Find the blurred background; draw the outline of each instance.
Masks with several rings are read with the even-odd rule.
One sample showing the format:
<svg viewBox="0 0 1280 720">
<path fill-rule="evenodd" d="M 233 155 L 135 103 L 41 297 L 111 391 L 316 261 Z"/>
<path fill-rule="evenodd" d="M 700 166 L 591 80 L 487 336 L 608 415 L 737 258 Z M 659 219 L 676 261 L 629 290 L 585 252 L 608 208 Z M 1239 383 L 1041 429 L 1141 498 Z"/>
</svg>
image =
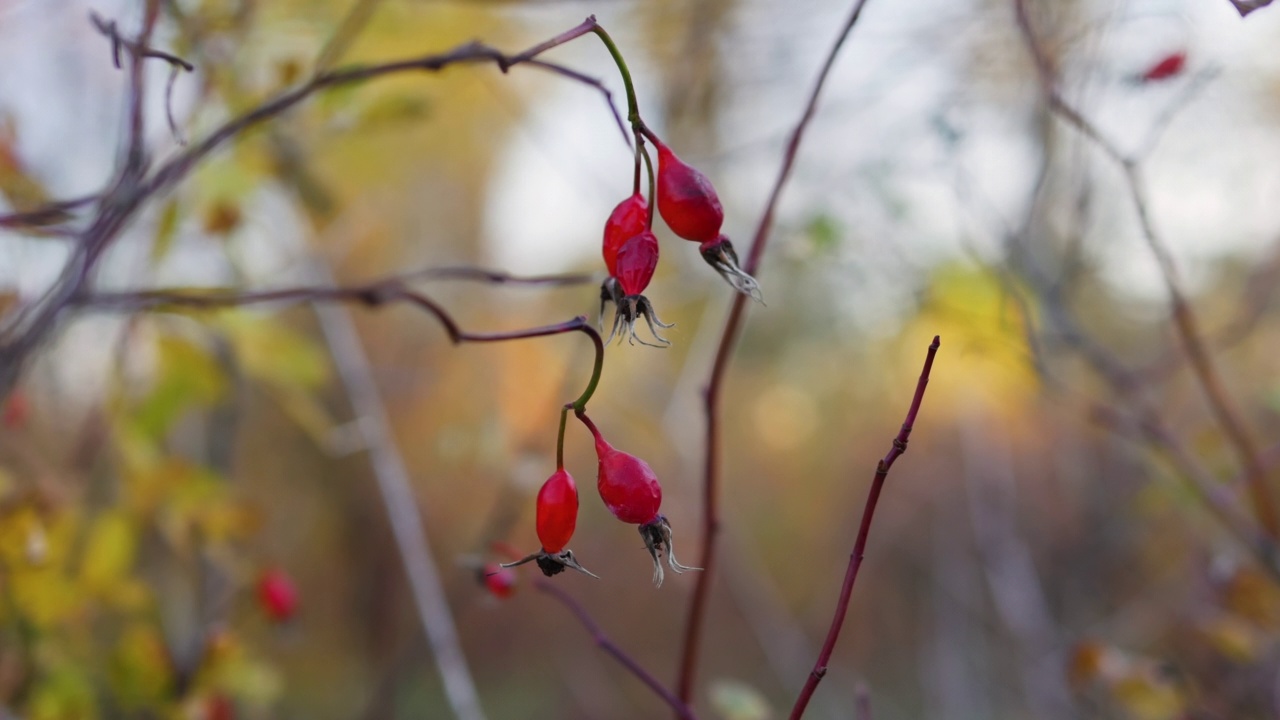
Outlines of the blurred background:
<svg viewBox="0 0 1280 720">
<path fill-rule="evenodd" d="M 889 477 L 840 646 L 807 716 L 848 719 L 862 694 L 878 718 L 1260 718 L 1280 715 L 1280 571 L 1257 525 L 1240 455 L 1185 361 L 1165 285 L 1117 164 L 1050 110 L 1009 0 L 871 1 L 837 62 L 784 196 L 759 278 L 768 306 L 753 306 L 728 376 L 723 407 L 723 530 L 694 703 L 701 717 L 753 720 L 785 716 L 826 632 L 874 466 L 900 426 L 930 337 L 944 341 L 909 451 Z M 316 309 L 305 306 L 127 316 L 79 309 L 30 363 L 5 403 L 0 440 L 0 696 L 6 718 L 454 718 L 392 534 L 378 473 L 403 461 L 464 661 L 489 718 L 653 718 L 670 710 L 603 653 L 562 605 L 529 585 L 536 571 L 523 567 L 509 596 L 476 580 L 495 540 L 534 551 L 533 494 L 553 470 L 558 409 L 587 382 L 593 354 L 581 335 L 456 348 L 432 318 L 409 307 Z M 423 267 L 473 265 L 520 274 L 585 272 L 592 282 L 554 287 L 435 281 L 419 286 L 473 332 L 510 330 L 596 315 L 603 219 L 631 191 L 632 155 L 597 90 L 546 72 L 478 66 L 404 75 L 320 95 L 211 157 L 176 191 L 152 201 L 102 262 L 99 289 L 351 284 Z M 627 56 L 646 123 L 715 183 L 726 208 L 725 230 L 745 252 L 814 76 L 849 6 L 828 0 L 434 2 L 430 0 L 166 0 L 153 44 L 192 61 L 170 98 L 181 136 L 194 139 L 322 68 L 422 55 L 475 39 L 515 52 L 596 16 Z M 1241 17 L 1227 0 L 1030 0 L 1029 15 L 1066 96 L 1140 169 L 1149 217 L 1168 249 L 1227 396 L 1272 487 L 1280 457 L 1280 323 L 1274 291 L 1280 266 L 1280 7 Z M 8 212 L 99 192 L 113 174 L 124 134 L 125 79 L 89 12 L 138 28 L 141 2 L 0 0 L 0 205 Z M 685 243 L 657 223 L 663 261 L 647 294 L 672 329 L 670 350 L 611 345 L 591 414 L 615 446 L 645 458 L 658 473 L 683 562 L 698 557 L 704 422 L 700 397 L 732 294 Z M 573 550 L 600 578 L 554 577 L 646 669 L 674 684 L 693 575 L 672 576 L 658 589 L 634 529 L 614 520 L 597 500 L 591 436 L 571 423 L 565 457 L 583 498 Z M 10 313 L 39 299 L 70 256 L 67 239 L 36 228 L 0 230 L 0 309 Z M 147 141 L 159 162 L 182 150 L 166 121 L 166 65 L 148 66 Z M 618 73 L 601 43 L 586 36 L 547 55 L 623 93 Z"/>
</svg>

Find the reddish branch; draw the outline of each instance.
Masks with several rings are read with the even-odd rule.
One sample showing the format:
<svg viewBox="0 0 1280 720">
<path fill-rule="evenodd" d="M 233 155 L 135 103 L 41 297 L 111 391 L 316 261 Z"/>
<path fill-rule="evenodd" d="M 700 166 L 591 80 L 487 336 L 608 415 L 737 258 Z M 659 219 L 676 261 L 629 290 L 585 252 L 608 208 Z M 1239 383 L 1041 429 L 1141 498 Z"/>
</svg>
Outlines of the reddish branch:
<svg viewBox="0 0 1280 720">
<path fill-rule="evenodd" d="M 637 661 L 624 651 L 605 634 L 582 605 L 566 592 L 548 580 L 539 578 L 534 581 L 534 585 L 538 590 L 554 597 L 567 607 L 586 630 L 598 647 L 613 658 L 670 706 L 680 720 L 696 720 L 696 716 L 690 707 L 667 688 L 652 674 L 641 666 Z"/>
<path fill-rule="evenodd" d="M 1151 219 L 1139 169 L 1139 159 L 1125 154 L 1086 117 L 1065 100 L 1058 88 L 1056 74 L 1049 58 L 1039 42 L 1030 21 L 1025 0 L 1013 0 L 1018 25 L 1034 61 L 1041 85 L 1052 110 L 1083 134 L 1120 167 L 1144 238 L 1157 261 L 1169 298 L 1174 326 L 1198 382 L 1214 416 L 1239 458 L 1251 496 L 1254 514 L 1266 534 L 1273 542 L 1280 539 L 1280 518 L 1255 441 L 1230 396 L 1213 361 L 1193 310 L 1181 288 L 1175 264 L 1167 245 L 1157 232 Z"/>
<path fill-rule="evenodd" d="M 719 404 L 721 390 L 732 353 L 739 335 L 746 308 L 748 295 L 735 293 L 704 393 L 706 428 L 701 535 L 702 547 L 698 565 L 705 570 L 698 577 L 688 610 L 679 675 L 678 694 L 683 703 L 690 702 L 694 688 L 701 636 L 711 584 L 715 568 L 715 551 L 719 526 L 718 488 L 720 447 Z M 756 277 L 772 226 L 774 212 L 797 156 L 801 140 L 816 110 L 818 99 L 838 53 L 860 16 L 866 0 L 855 0 L 851 11 L 829 52 L 811 90 L 803 112 L 790 136 L 782 164 L 759 222 L 743 270 L 749 275 Z"/>
<path fill-rule="evenodd" d="M 940 338 L 935 336 L 928 350 L 909 410 L 899 433 L 894 439 L 887 455 L 878 463 L 864 508 L 861 522 L 829 630 L 814 666 L 792 709 L 790 716 L 791 720 L 798 720 L 803 714 L 818 684 L 824 677 L 847 612 L 853 588 L 863 559 L 870 528 L 881 492 L 891 466 L 907 450 L 907 443 L 923 399 L 936 353 L 940 345 Z"/>
</svg>

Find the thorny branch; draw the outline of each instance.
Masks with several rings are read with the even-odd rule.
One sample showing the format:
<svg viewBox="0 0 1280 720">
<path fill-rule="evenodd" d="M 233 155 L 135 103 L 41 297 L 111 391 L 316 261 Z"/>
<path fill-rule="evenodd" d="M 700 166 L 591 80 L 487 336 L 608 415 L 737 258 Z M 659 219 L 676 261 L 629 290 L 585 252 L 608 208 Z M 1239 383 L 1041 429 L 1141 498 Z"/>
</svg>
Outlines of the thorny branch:
<svg viewBox="0 0 1280 720">
<path fill-rule="evenodd" d="M 864 555 L 870 528 L 880 495 L 889 471 L 897 458 L 904 454 L 926 390 L 935 356 L 940 346 L 940 338 L 935 336 L 929 347 L 913 398 L 900 431 L 893 440 L 889 452 L 878 462 L 863 512 L 862 518 L 834 614 L 827 635 L 814 666 L 788 717 L 792 720 L 800 720 L 818 684 L 824 677 L 845 618 L 853 589 Z"/>
<path fill-rule="evenodd" d="M 1254 514 L 1266 535 L 1274 542 L 1280 539 L 1280 518 L 1276 513 L 1275 502 L 1253 437 L 1228 393 L 1205 342 L 1195 314 L 1183 291 L 1172 255 L 1151 219 L 1140 169 L 1140 158 L 1129 156 L 1062 96 L 1051 61 L 1039 42 L 1030 21 L 1025 0 L 1013 0 L 1017 23 L 1034 61 L 1042 88 L 1053 111 L 1089 139 L 1122 170 L 1128 194 L 1139 222 L 1143 237 L 1157 262 L 1168 294 L 1174 325 L 1197 380 L 1217 421 L 1236 453 L 1243 468 L 1251 495 Z"/>
<path fill-rule="evenodd" d="M 697 565 L 705 570 L 698 576 L 687 614 L 679 674 L 678 695 L 682 701 L 688 703 L 693 693 L 703 623 L 715 567 L 715 552 L 719 523 L 719 461 L 720 447 L 719 402 L 720 392 L 745 314 L 747 294 L 735 293 L 704 392 L 704 411 L 706 418 L 703 484 L 703 514 L 701 528 L 701 554 Z M 818 99 L 840 50 L 862 13 L 867 0 L 855 0 L 849 15 L 831 47 L 817 76 L 801 116 L 791 133 L 778 174 L 759 222 L 743 269 L 746 274 L 756 276 L 771 231 L 774 212 L 795 161 L 801 141 L 816 111 Z"/>
</svg>

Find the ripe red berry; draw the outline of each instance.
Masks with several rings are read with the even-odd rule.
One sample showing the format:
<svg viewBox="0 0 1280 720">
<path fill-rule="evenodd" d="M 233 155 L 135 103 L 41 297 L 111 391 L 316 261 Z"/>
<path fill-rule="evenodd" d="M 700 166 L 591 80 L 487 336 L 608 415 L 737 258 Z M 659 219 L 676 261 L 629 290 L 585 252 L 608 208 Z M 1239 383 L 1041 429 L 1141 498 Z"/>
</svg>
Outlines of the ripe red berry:
<svg viewBox="0 0 1280 720">
<path fill-rule="evenodd" d="M 1162 81 L 1172 78 L 1181 74 L 1185 68 L 1187 57 L 1185 51 L 1177 51 L 1164 57 L 1140 75 L 1139 80 L 1145 83 Z"/>
<path fill-rule="evenodd" d="M 714 240 L 720 233 L 724 217 L 723 210 L 714 187 L 706 176 L 696 169 L 680 160 L 666 145 L 655 141 L 658 150 L 659 162 L 657 181 L 657 205 L 660 215 L 675 234 L 687 240 L 702 242 Z"/>
<path fill-rule="evenodd" d="M 569 568 L 596 577 L 580 565 L 570 550 L 566 548 L 575 530 L 579 503 L 576 485 L 568 472 L 559 467 L 543 485 L 538 494 L 536 504 L 536 531 L 542 546 L 541 550 L 513 562 L 501 564 L 499 568 L 512 568 L 534 560 L 547 577 L 553 576 Z"/>
<path fill-rule="evenodd" d="M 536 505 L 536 530 L 544 552 L 550 554 L 558 553 L 565 549 L 574 534 L 579 505 L 577 489 L 573 477 L 561 467 L 544 484 L 538 493 Z"/>
<path fill-rule="evenodd" d="M 257 592 L 260 606 L 270 619 L 276 622 L 286 622 L 293 618 L 297 611 L 299 602 L 297 590 L 290 576 L 279 568 L 270 568 L 262 573 L 258 581 Z"/>
<path fill-rule="evenodd" d="M 617 258 L 619 250 L 626 241 L 645 231 L 649 224 L 649 206 L 643 195 L 637 192 L 618 204 L 612 212 L 605 224 L 603 239 L 603 256 L 610 276 L 617 277 Z"/>
<path fill-rule="evenodd" d="M 589 425 L 594 435 L 599 464 L 598 479 L 598 491 L 605 505 L 615 517 L 624 522 L 641 525 L 654 521 L 658 515 L 662 498 L 661 486 L 656 474 L 648 464 L 636 456 L 618 450 L 610 445 L 593 425 Z"/>
<path fill-rule="evenodd" d="M 512 596 L 516 590 L 516 577 L 515 572 L 496 563 L 487 563 L 480 571 L 483 583 L 487 591 L 496 598 L 503 599 Z"/>
<path fill-rule="evenodd" d="M 608 443 L 594 424 L 584 413 L 577 415 L 593 434 L 599 462 L 598 491 L 606 507 L 621 521 L 639 525 L 639 531 L 651 556 L 654 566 L 653 582 L 660 587 L 664 576 L 660 555 L 666 554 L 668 564 L 675 573 L 697 569 L 681 565 L 674 556 L 671 528 L 666 518 L 659 512 L 662 500 L 662 490 L 656 474 L 646 462 L 635 456 L 618 450 Z"/>
<path fill-rule="evenodd" d="M 624 297 L 641 295 L 648 285 L 656 269 L 659 257 L 659 248 L 656 236 L 650 230 L 645 230 L 624 242 L 618 251 L 616 265 L 616 276 Z"/>
</svg>

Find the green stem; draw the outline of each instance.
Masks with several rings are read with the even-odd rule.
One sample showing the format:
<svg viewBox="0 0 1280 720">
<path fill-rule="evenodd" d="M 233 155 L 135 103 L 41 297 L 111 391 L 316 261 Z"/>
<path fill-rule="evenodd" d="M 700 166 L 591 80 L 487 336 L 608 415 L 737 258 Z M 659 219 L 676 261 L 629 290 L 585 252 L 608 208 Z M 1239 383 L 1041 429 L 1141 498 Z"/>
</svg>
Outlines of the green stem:
<svg viewBox="0 0 1280 720">
<path fill-rule="evenodd" d="M 577 414 L 584 411 L 587 403 L 592 397 L 598 386 L 602 373 L 604 357 L 604 349 L 603 340 L 600 335 L 583 317 L 582 322 L 578 328 L 592 339 L 595 347 L 595 360 L 591 378 L 585 390 L 576 400 L 566 406 L 566 409 L 572 408 Z M 563 412 L 562 414 L 562 427 L 563 425 Z"/>
<path fill-rule="evenodd" d="M 564 466 L 564 444 L 567 419 L 567 413 L 573 406 L 572 402 L 563 406 L 560 416 L 557 444 L 557 471 L 563 470 Z"/>
<path fill-rule="evenodd" d="M 635 127 L 641 123 L 638 107 L 638 102 L 630 72 L 626 63 L 620 51 L 608 33 L 600 25 L 595 25 L 591 30 L 602 40 L 612 57 L 619 70 L 623 80 L 627 97 L 628 109 L 628 121 Z"/>
</svg>

